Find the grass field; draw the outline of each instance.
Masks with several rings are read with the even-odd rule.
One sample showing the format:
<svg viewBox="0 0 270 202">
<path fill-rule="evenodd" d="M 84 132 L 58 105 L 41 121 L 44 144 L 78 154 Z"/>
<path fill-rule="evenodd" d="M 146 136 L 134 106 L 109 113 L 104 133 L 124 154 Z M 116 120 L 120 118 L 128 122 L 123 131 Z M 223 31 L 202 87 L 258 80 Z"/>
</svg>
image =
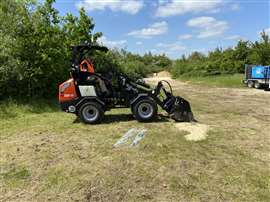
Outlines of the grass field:
<svg viewBox="0 0 270 202">
<path fill-rule="evenodd" d="M 184 137 L 188 132 L 178 130 L 173 121 L 164 117 L 152 123 L 139 123 L 132 118 L 129 109 L 113 110 L 107 113 L 104 122 L 98 125 L 86 125 L 79 122 L 74 115 L 61 112 L 54 102 L 34 102 L 30 104 L 16 104 L 12 102 L 0 104 L 1 149 L 0 170 L 0 201 L 158 201 L 162 202 L 167 201 L 270 201 L 270 172 L 269 168 L 270 158 L 269 123 L 270 119 L 269 106 L 269 94 L 251 89 L 218 89 L 210 87 L 188 85 L 175 81 L 172 86 L 176 89 L 175 94 L 182 95 L 191 102 L 196 119 L 200 122 L 209 125 L 208 138 L 199 142 L 187 141 Z M 134 127 L 147 129 L 146 136 L 138 146 L 131 148 L 124 147 L 115 149 L 111 146 L 129 129 Z"/>
<path fill-rule="evenodd" d="M 176 78 L 182 81 L 190 82 L 194 84 L 196 84 L 214 87 L 225 87 L 242 88 L 246 86 L 242 83 L 244 76 L 243 74 L 236 74 L 232 75 L 219 75 L 215 76 L 197 77 L 182 76 L 178 78 Z"/>
</svg>

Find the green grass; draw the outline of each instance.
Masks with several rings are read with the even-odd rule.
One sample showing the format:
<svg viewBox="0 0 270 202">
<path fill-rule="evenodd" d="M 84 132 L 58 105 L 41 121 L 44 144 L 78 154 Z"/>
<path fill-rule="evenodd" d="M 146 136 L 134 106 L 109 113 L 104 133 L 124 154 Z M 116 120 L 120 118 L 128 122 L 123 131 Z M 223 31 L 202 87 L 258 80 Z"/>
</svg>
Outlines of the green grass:
<svg viewBox="0 0 270 202">
<path fill-rule="evenodd" d="M 182 81 L 189 81 L 194 84 L 209 86 L 216 87 L 227 87 L 240 88 L 244 87 L 243 83 L 242 82 L 244 75 L 240 74 L 236 74 L 232 75 L 223 75 L 211 76 L 201 77 L 193 76 L 195 77 L 187 76 L 181 76 L 176 79 L 178 79 Z"/>
<path fill-rule="evenodd" d="M 86 125 L 77 121 L 75 116 L 60 111 L 55 102 L 45 101 L 32 101 L 32 103 L 18 103 L 14 101 L 5 102 L 1 104 L 0 121 L 1 152 L 0 165 L 0 200 L 7 201 L 131 201 L 269 201 L 269 161 L 267 157 L 269 150 L 269 144 L 265 141 L 269 133 L 260 129 L 268 127 L 268 121 L 245 116 L 258 100 L 249 99 L 248 95 L 240 102 L 235 102 L 236 97 L 230 97 L 230 102 L 223 102 L 225 94 L 200 91 L 194 96 L 184 89 L 175 92 L 175 94 L 186 93 L 192 104 L 196 118 L 201 122 L 211 126 L 207 139 L 199 142 L 187 141 L 184 137 L 187 132 L 178 130 L 173 121 L 165 118 L 153 123 L 140 123 L 134 120 L 130 114 L 130 109 L 120 109 L 107 112 L 104 121 L 97 125 Z M 126 147 L 115 149 L 111 146 L 131 127 L 147 129 L 146 136 L 139 145 L 133 148 Z M 263 110 L 264 105 L 260 105 L 262 113 L 267 110 Z M 240 125 L 248 121 L 250 125 Z M 245 108 L 239 107 L 241 103 Z M 267 99 L 262 98 L 262 103 Z"/>
<path fill-rule="evenodd" d="M 65 182 L 69 181 L 68 180 L 68 176 L 66 176 L 64 172 L 64 168 L 52 168 L 52 170 L 51 168 L 47 174 L 47 184 L 48 182 L 47 186 L 50 188 L 56 187 L 59 186 L 65 186 Z"/>
<path fill-rule="evenodd" d="M 12 188 L 16 188 L 22 186 L 25 182 L 29 181 L 31 175 L 29 170 L 26 168 L 22 166 L 18 166 L 13 164 L 3 164 L 5 165 L 0 165 L 0 176 L 7 186 Z"/>
<path fill-rule="evenodd" d="M 19 116 L 23 116 L 26 114 L 40 114 L 46 112 L 52 112 L 59 111 L 59 106 L 56 100 L 36 100 L 38 99 L 30 100 L 17 100 L 7 99 L 9 100 L 0 101 L 0 119 L 11 119 Z"/>
</svg>

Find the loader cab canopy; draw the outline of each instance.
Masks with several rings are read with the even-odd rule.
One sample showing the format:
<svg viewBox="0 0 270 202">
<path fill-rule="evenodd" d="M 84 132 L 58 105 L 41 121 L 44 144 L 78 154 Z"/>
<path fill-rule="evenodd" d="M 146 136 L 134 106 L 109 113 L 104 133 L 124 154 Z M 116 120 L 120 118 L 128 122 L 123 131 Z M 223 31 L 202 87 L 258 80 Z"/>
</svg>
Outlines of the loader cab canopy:
<svg viewBox="0 0 270 202">
<path fill-rule="evenodd" d="M 97 50 L 98 51 L 108 52 L 108 48 L 104 46 L 100 46 L 97 44 L 91 44 L 87 43 L 85 44 L 73 45 L 71 46 L 72 54 L 72 67 L 78 68 L 80 64 L 84 58 L 86 56 Z"/>
</svg>

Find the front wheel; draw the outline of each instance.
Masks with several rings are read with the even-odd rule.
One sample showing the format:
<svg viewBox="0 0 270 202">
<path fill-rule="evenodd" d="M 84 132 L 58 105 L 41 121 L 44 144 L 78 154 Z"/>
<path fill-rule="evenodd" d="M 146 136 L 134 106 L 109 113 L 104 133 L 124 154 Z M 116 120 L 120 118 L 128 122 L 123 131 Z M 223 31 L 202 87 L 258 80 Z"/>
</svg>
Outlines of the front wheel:
<svg viewBox="0 0 270 202">
<path fill-rule="evenodd" d="M 145 98 L 137 102 L 132 109 L 132 111 L 136 119 L 141 122 L 147 122 L 153 120 L 157 115 L 157 110 L 158 110 L 156 102 L 154 100 Z"/>
<path fill-rule="evenodd" d="M 104 110 L 102 109 L 101 105 L 95 102 L 87 102 L 80 107 L 78 111 L 78 115 L 81 121 L 85 122 L 83 123 L 92 124 L 99 123 L 101 120 L 104 114 Z"/>
</svg>

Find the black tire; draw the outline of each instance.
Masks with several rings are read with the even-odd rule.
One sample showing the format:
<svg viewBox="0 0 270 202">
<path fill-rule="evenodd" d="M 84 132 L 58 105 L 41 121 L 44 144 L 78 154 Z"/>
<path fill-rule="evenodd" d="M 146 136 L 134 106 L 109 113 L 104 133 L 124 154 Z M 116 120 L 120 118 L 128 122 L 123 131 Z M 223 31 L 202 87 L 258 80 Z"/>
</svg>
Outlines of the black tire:
<svg viewBox="0 0 270 202">
<path fill-rule="evenodd" d="M 256 81 L 254 85 L 254 86 L 256 89 L 260 89 L 261 88 L 261 84 L 260 83 Z"/>
<path fill-rule="evenodd" d="M 132 111 L 135 118 L 136 119 L 141 122 L 148 122 L 153 120 L 156 118 L 158 109 L 157 105 L 155 101 L 149 98 L 144 98 L 135 103 L 136 104 L 132 107 Z"/>
<path fill-rule="evenodd" d="M 131 112 L 133 115 L 134 117 L 134 107 L 131 106 L 130 110 L 131 108 Z"/>
<path fill-rule="evenodd" d="M 98 123 L 100 122 L 104 115 L 104 111 L 99 103 L 93 102 L 87 102 L 80 106 L 80 107 L 78 111 L 78 115 L 81 121 L 87 124 L 93 124 Z"/>
<path fill-rule="evenodd" d="M 247 85 L 249 88 L 253 88 L 254 86 L 254 82 L 252 81 L 248 81 Z"/>
</svg>

